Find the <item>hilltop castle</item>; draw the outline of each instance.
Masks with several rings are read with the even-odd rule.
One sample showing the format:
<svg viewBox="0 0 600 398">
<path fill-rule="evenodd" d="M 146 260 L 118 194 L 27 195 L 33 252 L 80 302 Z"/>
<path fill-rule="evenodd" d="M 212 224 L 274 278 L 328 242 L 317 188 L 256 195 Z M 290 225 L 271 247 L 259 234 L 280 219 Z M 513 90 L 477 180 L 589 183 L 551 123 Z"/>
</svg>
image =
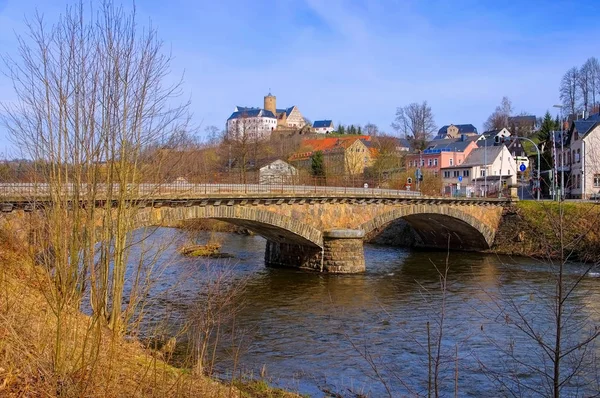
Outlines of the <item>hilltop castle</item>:
<svg viewBox="0 0 600 398">
<path fill-rule="evenodd" d="M 239 135 L 247 134 L 254 135 L 264 138 L 268 137 L 273 130 L 287 128 L 300 129 L 306 125 L 304 118 L 296 106 L 283 109 L 277 109 L 276 104 L 276 97 L 270 93 L 264 97 L 264 104 L 263 108 L 246 107 L 236 106 L 233 113 L 227 120 L 226 126 L 228 133 Z"/>
</svg>

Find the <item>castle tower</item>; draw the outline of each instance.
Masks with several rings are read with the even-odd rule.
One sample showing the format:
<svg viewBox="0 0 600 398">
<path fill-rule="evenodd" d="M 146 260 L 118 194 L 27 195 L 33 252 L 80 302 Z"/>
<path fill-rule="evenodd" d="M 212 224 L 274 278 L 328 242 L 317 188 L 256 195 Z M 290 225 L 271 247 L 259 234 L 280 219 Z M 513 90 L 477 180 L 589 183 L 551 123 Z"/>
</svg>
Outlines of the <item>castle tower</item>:
<svg viewBox="0 0 600 398">
<path fill-rule="evenodd" d="M 274 96 L 269 92 L 269 94 L 268 95 L 264 97 L 264 109 L 272 112 L 274 116 L 277 116 L 276 111 L 276 97 Z"/>
</svg>

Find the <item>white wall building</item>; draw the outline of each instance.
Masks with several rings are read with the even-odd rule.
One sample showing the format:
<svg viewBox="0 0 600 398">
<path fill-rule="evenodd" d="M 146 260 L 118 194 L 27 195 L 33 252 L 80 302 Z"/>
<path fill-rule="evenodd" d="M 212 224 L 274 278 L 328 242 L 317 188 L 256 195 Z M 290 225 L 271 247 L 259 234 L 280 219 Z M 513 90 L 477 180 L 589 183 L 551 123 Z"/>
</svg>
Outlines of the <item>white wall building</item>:
<svg viewBox="0 0 600 398">
<path fill-rule="evenodd" d="M 320 120 L 313 122 L 313 130 L 317 133 L 322 134 L 326 134 L 334 131 L 334 125 L 332 121 L 333 120 Z"/>
<path fill-rule="evenodd" d="M 570 131 L 570 142 L 569 149 L 570 153 L 566 153 L 566 159 L 570 166 L 570 197 L 587 199 L 593 194 L 600 192 L 600 120 L 600 116 L 594 115 L 596 118 L 592 117 L 586 120 L 577 121 L 573 122 Z"/>
<path fill-rule="evenodd" d="M 457 166 L 441 168 L 441 174 L 445 184 L 458 184 L 459 182 L 465 185 L 475 186 L 477 194 L 481 194 L 484 192 L 494 192 L 499 190 L 503 186 L 514 186 L 517 182 L 517 165 L 515 159 L 505 145 L 497 145 L 499 146 L 481 147 L 473 150 L 461 165 Z"/>
<path fill-rule="evenodd" d="M 270 111 L 258 108 L 254 108 L 236 107 L 233 113 L 227 120 L 226 126 L 227 132 L 232 138 L 243 139 L 243 138 L 258 139 L 268 138 L 273 130 L 277 127 L 277 120 L 274 114 Z"/>
</svg>

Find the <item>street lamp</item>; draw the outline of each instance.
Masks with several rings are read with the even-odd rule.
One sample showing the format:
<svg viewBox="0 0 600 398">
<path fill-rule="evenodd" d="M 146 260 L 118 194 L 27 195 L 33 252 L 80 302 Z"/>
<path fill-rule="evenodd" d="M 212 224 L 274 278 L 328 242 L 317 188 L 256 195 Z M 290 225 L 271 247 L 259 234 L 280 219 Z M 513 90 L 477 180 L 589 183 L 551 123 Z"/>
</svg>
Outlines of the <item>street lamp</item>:
<svg viewBox="0 0 600 398">
<path fill-rule="evenodd" d="M 560 116 L 559 118 L 561 126 L 560 125 L 561 153 L 561 186 L 560 199 L 564 201 L 564 160 L 565 156 L 564 149 L 564 140 L 562 111 L 563 107 L 562 105 L 553 105 L 554 108 L 558 108 L 560 111 Z"/>
</svg>

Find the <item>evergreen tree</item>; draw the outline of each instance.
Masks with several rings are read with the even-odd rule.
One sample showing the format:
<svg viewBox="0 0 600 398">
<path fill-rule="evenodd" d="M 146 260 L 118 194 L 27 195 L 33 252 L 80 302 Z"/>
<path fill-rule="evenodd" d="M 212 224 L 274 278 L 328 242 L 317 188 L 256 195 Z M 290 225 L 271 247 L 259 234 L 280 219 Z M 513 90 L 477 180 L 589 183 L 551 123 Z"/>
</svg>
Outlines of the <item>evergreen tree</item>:
<svg viewBox="0 0 600 398">
<path fill-rule="evenodd" d="M 347 133 L 345 131 L 345 127 L 341 124 L 338 125 L 338 129 L 337 133 L 339 134 L 343 134 Z"/>
<path fill-rule="evenodd" d="M 360 125 L 357 127 L 357 133 L 358 135 L 362 135 L 362 129 Z"/>
<path fill-rule="evenodd" d="M 311 167 L 312 175 L 316 177 L 321 177 L 325 176 L 325 172 L 323 152 L 321 151 L 316 151 L 311 157 Z"/>
<path fill-rule="evenodd" d="M 541 155 L 541 166 L 540 168 L 542 175 L 541 187 L 544 194 L 548 194 L 550 190 L 551 182 L 548 171 L 553 169 L 552 148 L 552 137 L 553 131 L 559 130 L 558 129 L 557 121 L 553 119 L 549 111 L 547 111 L 544 116 L 538 135 L 539 142 L 538 145 Z"/>
</svg>

